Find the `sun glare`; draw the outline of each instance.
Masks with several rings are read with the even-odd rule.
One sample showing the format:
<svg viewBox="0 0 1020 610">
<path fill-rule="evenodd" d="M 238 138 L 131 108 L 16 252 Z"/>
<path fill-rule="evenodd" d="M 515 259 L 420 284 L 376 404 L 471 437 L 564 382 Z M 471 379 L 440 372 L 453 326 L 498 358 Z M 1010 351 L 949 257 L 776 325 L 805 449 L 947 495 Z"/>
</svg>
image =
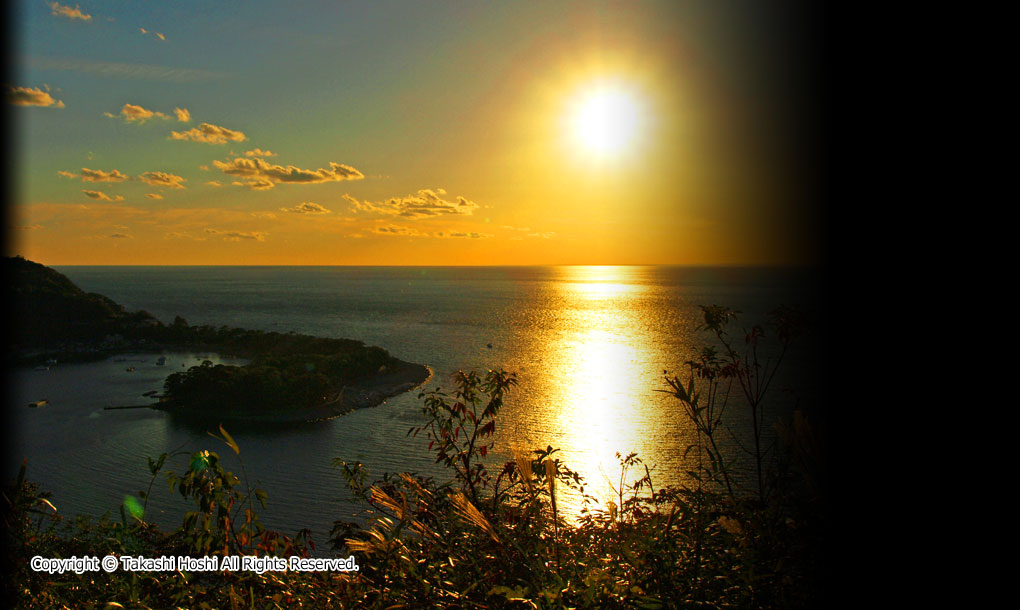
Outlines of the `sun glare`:
<svg viewBox="0 0 1020 610">
<path fill-rule="evenodd" d="M 574 98 L 568 111 L 571 130 L 576 141 L 585 152 L 595 157 L 603 158 L 620 156 L 630 150 L 641 132 L 644 115 L 644 108 L 640 97 L 621 83 L 605 83 L 592 87 L 586 88 Z"/>
</svg>

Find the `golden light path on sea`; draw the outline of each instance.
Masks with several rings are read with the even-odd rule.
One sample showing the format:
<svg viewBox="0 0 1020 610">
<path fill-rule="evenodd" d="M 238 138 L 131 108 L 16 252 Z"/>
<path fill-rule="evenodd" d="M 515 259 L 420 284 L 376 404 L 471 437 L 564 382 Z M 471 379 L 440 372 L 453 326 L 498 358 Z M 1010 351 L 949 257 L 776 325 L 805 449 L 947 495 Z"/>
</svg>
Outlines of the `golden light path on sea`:
<svg viewBox="0 0 1020 610">
<path fill-rule="evenodd" d="M 667 395 L 655 391 L 662 388 L 662 368 L 676 364 L 664 329 L 648 306 L 650 285 L 641 281 L 640 268 L 613 266 L 559 267 L 562 282 L 557 280 L 559 308 L 553 332 L 543 333 L 544 339 L 530 348 L 543 355 L 544 373 L 540 392 L 547 399 L 531 412 L 515 415 L 528 421 L 527 428 L 546 432 L 547 437 L 520 439 L 517 448 L 528 450 L 548 445 L 562 449 L 554 456 L 586 479 L 585 492 L 599 500 L 598 508 L 605 509 L 609 500 L 619 503 L 621 469 L 619 457 L 635 451 L 650 466 L 657 466 L 652 478 L 657 488 L 682 476 L 679 460 L 687 428 Z M 578 494 L 569 494 L 564 503 L 576 514 L 581 508 Z M 628 471 L 624 486 L 645 474 L 643 468 Z"/>
</svg>

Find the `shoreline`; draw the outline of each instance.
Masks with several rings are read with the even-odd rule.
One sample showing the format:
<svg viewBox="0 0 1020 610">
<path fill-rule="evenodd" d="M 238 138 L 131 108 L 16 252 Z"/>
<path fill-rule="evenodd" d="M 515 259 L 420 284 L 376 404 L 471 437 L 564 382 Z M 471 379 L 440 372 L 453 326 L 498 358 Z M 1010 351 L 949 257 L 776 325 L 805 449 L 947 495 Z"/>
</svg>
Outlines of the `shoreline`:
<svg viewBox="0 0 1020 610">
<path fill-rule="evenodd" d="M 331 400 L 317 406 L 284 413 L 260 413 L 256 414 L 214 413 L 190 409 L 161 402 L 143 404 L 103 407 L 104 410 L 152 409 L 185 419 L 292 424 L 317 422 L 336 418 L 360 409 L 378 406 L 392 398 L 425 385 L 434 375 L 434 371 L 426 365 L 396 359 L 396 365 L 390 369 L 349 384 L 336 393 Z M 169 351 L 184 350 L 197 353 L 203 351 L 214 352 L 222 357 L 247 359 L 243 356 L 222 354 L 211 345 L 193 346 L 153 345 L 133 346 L 123 349 L 110 350 L 102 353 L 78 354 L 79 358 L 67 357 L 72 354 L 49 351 L 28 356 L 34 361 L 43 362 L 42 356 L 63 356 L 61 364 L 79 364 L 111 359 L 123 354 L 157 354 Z M 32 365 L 25 358 L 14 367 L 29 369 Z"/>
<path fill-rule="evenodd" d="M 434 375 L 432 369 L 426 365 L 408 362 L 397 359 L 396 367 L 346 386 L 330 401 L 318 406 L 285 413 L 245 414 L 223 413 L 210 413 L 156 403 L 143 406 L 185 418 L 212 419 L 227 421 L 282 423 L 308 423 L 333 419 L 352 412 L 357 409 L 379 406 L 389 399 L 425 385 Z"/>
</svg>

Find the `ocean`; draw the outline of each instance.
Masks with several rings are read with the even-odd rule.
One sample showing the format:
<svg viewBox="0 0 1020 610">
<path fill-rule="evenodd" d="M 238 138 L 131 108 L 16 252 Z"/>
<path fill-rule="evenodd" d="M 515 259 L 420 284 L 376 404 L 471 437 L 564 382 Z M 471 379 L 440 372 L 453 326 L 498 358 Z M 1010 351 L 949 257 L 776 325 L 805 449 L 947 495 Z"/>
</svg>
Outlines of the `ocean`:
<svg viewBox="0 0 1020 610">
<path fill-rule="evenodd" d="M 495 450 L 488 458 L 494 469 L 512 457 L 512 449 L 558 448 L 557 458 L 586 479 L 586 492 L 599 500 L 601 509 L 621 485 L 617 454 L 636 452 L 650 468 L 655 487 L 686 482 L 694 459 L 684 453 L 694 436 L 677 399 L 665 393 L 664 372 L 683 373 L 685 363 L 711 338 L 701 327 L 700 305 L 726 305 L 742 312 L 733 334 L 742 342 L 741 326 L 764 320 L 766 312 L 782 303 L 812 310 L 810 272 L 795 269 L 687 267 L 54 267 L 84 290 L 104 294 L 131 310 L 143 309 L 168 324 L 178 315 L 193 323 L 357 339 L 383 348 L 400 359 L 426 364 L 435 372 L 426 389 L 452 389 L 451 375 L 457 371 L 501 369 L 517 373 L 519 384 L 508 397 L 497 425 Z M 168 352 L 166 365 L 156 365 L 157 354 L 130 354 L 98 363 L 58 364 L 47 370 L 14 370 L 10 400 L 14 426 L 12 458 L 28 460 L 28 478 L 53 494 L 53 502 L 63 514 L 118 515 L 123 498 L 148 489 L 151 479 L 145 458 L 180 450 L 167 468 L 183 472 L 189 451 L 216 450 L 230 469 L 259 483 L 268 494 L 268 507 L 260 513 L 264 526 L 290 534 L 307 527 L 322 549 L 334 520 L 364 520 L 367 507 L 353 500 L 333 459 L 364 462 L 372 478 L 387 472 L 412 471 L 447 479 L 450 475 L 436 466 L 423 438 L 408 438 L 407 431 L 424 422 L 417 390 L 329 421 L 300 425 L 236 425 L 228 430 L 241 446 L 240 456 L 202 430 L 147 409 L 105 411 L 102 407 L 145 404 L 144 392 L 161 389 L 165 376 L 208 357 L 232 363 L 228 355 Z M 786 414 L 796 400 L 816 400 L 813 380 L 803 374 L 816 356 L 807 347 L 791 350 L 768 406 L 770 417 Z M 169 492 L 162 476 L 153 486 L 147 518 L 167 527 L 178 524 L 187 505 Z M 726 411 L 727 442 L 736 457 L 749 445 L 750 422 L 735 399 Z M 566 511 L 576 515 L 583 505 L 575 494 L 561 501 Z M 48 405 L 31 410 L 26 403 L 46 398 Z"/>
</svg>

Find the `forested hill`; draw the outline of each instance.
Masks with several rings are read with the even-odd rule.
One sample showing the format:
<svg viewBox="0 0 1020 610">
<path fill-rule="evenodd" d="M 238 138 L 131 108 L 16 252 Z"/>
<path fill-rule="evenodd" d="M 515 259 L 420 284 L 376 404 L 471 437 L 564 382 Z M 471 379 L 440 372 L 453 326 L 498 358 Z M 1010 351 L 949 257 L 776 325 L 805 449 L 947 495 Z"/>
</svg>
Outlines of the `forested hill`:
<svg viewBox="0 0 1020 610">
<path fill-rule="evenodd" d="M 19 257 L 4 257 L 5 301 L 11 308 L 7 322 L 10 330 L 10 342 L 16 351 L 24 349 L 59 348 L 63 343 L 100 343 L 106 336 L 116 335 L 127 336 L 160 324 L 157 320 L 145 311 L 129 313 L 121 305 L 102 295 L 83 291 L 66 277 L 53 269 Z"/>
<path fill-rule="evenodd" d="M 245 367 L 215 365 L 210 362 L 168 376 L 160 406 L 167 409 L 225 415 L 276 414 L 331 404 L 336 412 L 377 404 L 385 398 L 422 383 L 430 375 L 427 366 L 400 361 L 385 350 L 356 340 L 203 325 L 191 325 L 179 316 L 170 324 L 164 324 L 145 311 L 130 312 L 104 295 L 84 292 L 65 276 L 40 264 L 17 257 L 4 259 L 7 276 L 7 301 L 13 305 L 11 359 L 15 365 L 34 365 L 53 358 L 60 362 L 102 359 L 119 352 L 133 351 L 200 350 L 251 358 Z"/>
</svg>

